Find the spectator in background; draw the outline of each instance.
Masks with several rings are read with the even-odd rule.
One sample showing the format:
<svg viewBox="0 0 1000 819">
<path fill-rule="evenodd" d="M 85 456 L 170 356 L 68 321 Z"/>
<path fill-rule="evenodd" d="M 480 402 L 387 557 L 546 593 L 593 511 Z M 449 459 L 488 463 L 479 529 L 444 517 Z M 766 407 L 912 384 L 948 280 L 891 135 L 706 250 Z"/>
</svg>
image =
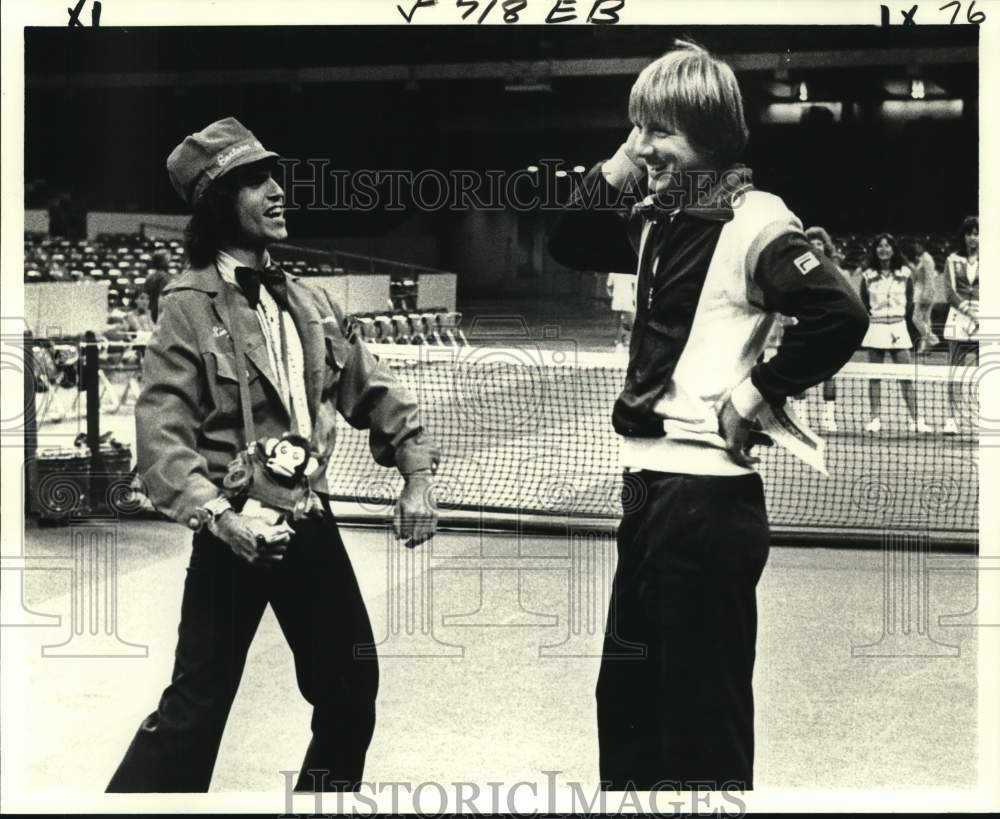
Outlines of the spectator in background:
<svg viewBox="0 0 1000 819">
<path fill-rule="evenodd" d="M 850 277 L 840 268 L 835 259 L 836 254 L 833 243 L 828 233 L 823 227 L 814 226 L 805 230 L 805 235 L 812 245 L 815 252 L 823 255 L 833 262 L 838 272 L 849 282 Z M 829 432 L 837 432 L 839 428 L 835 417 L 836 399 L 837 395 L 836 384 L 832 378 L 823 382 L 823 412 L 821 422 L 823 430 Z"/>
<path fill-rule="evenodd" d="M 887 352 L 894 363 L 910 364 L 912 343 L 906 323 L 914 308 L 913 279 L 895 238 L 889 232 L 876 235 L 870 247 L 867 263 L 861 282 L 861 298 L 870 315 L 870 324 L 861 346 L 868 350 L 869 362 L 883 363 Z M 932 432 L 932 428 L 918 415 L 917 400 L 912 380 L 902 380 L 900 386 L 910 418 L 910 432 Z M 881 431 L 881 382 L 877 379 L 870 379 L 869 388 L 872 417 L 865 430 L 876 434 Z"/>
<path fill-rule="evenodd" d="M 935 302 L 937 273 L 934 260 L 921 239 L 916 237 L 913 242 L 913 259 L 914 303 L 913 324 L 918 336 L 916 340 L 918 352 L 925 352 L 938 344 L 940 339 L 933 333 L 931 325 L 931 310 Z"/>
<path fill-rule="evenodd" d="M 618 329 L 615 347 L 616 351 L 627 350 L 630 344 L 632 328 L 635 316 L 636 282 L 636 276 L 632 274 L 616 273 L 609 273 L 607 283 L 608 294 L 611 298 L 611 309 L 619 314 Z"/>
<path fill-rule="evenodd" d="M 165 286 L 173 278 L 168 266 L 172 258 L 169 250 L 160 248 L 153 253 L 145 283 L 144 288 L 149 297 L 149 309 L 153 322 L 157 320 L 159 309 L 159 296 Z"/>
<path fill-rule="evenodd" d="M 978 256 L 979 224 L 978 216 L 969 216 L 964 219 L 959 228 L 956 238 L 957 251 L 947 257 L 945 269 L 945 293 L 950 309 L 943 333 L 949 348 L 949 365 L 954 368 L 964 364 L 973 357 L 977 365 L 979 360 L 978 343 L 975 339 L 978 329 L 979 278 L 978 273 L 979 260 Z M 944 425 L 944 434 L 958 434 L 956 418 L 957 398 L 955 394 L 956 383 L 954 379 L 949 379 L 949 416 Z"/>
<path fill-rule="evenodd" d="M 154 327 L 154 323 L 149 308 L 150 299 L 148 293 L 143 289 L 134 288 L 129 291 L 128 296 L 131 307 L 123 316 L 117 310 L 109 318 L 109 325 L 105 331 L 106 339 L 115 342 L 122 342 L 124 345 L 113 345 L 109 350 L 109 357 L 121 364 L 132 364 L 141 363 L 143 349 Z"/>
<path fill-rule="evenodd" d="M 860 283 L 861 273 L 860 269 L 848 270 L 846 266 L 846 256 L 842 246 L 834 244 L 832 260 L 837 267 L 850 282 L 856 293 L 860 293 Z"/>
<path fill-rule="evenodd" d="M 128 332 L 132 335 L 150 333 L 154 328 L 154 322 L 150 310 L 150 296 L 147 290 L 135 290 L 130 294 L 133 306 L 125 316 L 125 325 Z"/>
</svg>

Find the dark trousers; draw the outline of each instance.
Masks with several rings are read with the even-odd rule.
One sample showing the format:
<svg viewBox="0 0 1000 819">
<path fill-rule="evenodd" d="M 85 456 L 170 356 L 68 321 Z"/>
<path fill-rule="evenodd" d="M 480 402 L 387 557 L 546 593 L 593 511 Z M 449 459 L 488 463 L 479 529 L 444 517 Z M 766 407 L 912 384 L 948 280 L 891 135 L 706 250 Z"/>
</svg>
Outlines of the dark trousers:
<svg viewBox="0 0 1000 819">
<path fill-rule="evenodd" d="M 352 567 L 328 505 L 324 515 L 298 523 L 284 560 L 272 569 L 254 567 L 234 555 L 228 546 L 204 530 L 196 535 L 186 577 L 173 674 L 155 712 L 144 719 L 106 791 L 111 792 L 207 792 L 225 724 L 242 675 L 247 653 L 266 606 L 269 602 L 292 651 L 299 691 L 313 707 L 311 740 L 302 763 L 296 791 L 348 789 L 362 780 L 366 752 L 374 730 L 378 672 L 370 623 Z M 271 702 L 262 720 L 280 716 L 282 702 Z M 275 759 L 275 780 L 287 761 Z"/>
<path fill-rule="evenodd" d="M 618 563 L 613 585 L 602 662 L 596 691 L 602 784 L 609 790 L 693 789 L 752 788 L 754 721 L 752 684 L 757 624 L 755 589 L 767 559 L 770 539 L 761 480 L 757 475 L 729 477 L 667 474 L 644 471 L 626 474 L 625 511 L 618 535 Z"/>
</svg>

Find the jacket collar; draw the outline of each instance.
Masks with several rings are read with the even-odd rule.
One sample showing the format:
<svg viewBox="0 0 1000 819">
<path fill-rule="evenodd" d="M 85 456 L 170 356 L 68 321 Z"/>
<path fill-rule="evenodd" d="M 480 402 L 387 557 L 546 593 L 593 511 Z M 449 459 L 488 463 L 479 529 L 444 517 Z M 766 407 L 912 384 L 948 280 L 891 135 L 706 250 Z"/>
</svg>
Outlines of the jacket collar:
<svg viewBox="0 0 1000 819">
<path fill-rule="evenodd" d="M 176 290 L 191 289 L 214 295 L 218 293 L 225 284 L 215 263 L 202 267 L 187 269 L 164 287 L 164 293 Z M 287 281 L 296 281 L 300 278 L 286 272 Z"/>
<path fill-rule="evenodd" d="M 884 278 L 891 279 L 896 279 L 900 280 L 909 278 L 909 273 L 907 269 L 902 267 L 892 270 L 892 275 Z M 880 271 L 869 268 L 864 271 L 863 274 L 864 278 L 869 281 L 874 281 L 883 277 L 882 276 Z"/>
<path fill-rule="evenodd" d="M 650 219 L 656 220 L 662 215 L 682 212 L 709 221 L 730 221 L 733 217 L 733 210 L 740 205 L 743 195 L 753 189 L 752 180 L 752 169 L 738 163 L 723 171 L 719 179 L 706 192 L 692 191 L 697 197 L 696 201 L 688 202 L 678 206 L 675 196 L 661 199 L 654 194 L 647 195 L 636 207 L 636 211 Z"/>
<path fill-rule="evenodd" d="M 230 317 L 223 300 L 216 298 L 226 286 L 215 264 L 198 268 L 190 268 L 165 287 L 163 292 L 188 289 L 203 292 L 210 296 L 217 317 L 227 332 L 242 332 L 249 342 L 247 354 L 270 383 L 275 386 L 277 381 L 268 361 L 262 332 L 253 311 L 249 309 L 234 311 L 235 315 Z M 299 277 L 286 273 L 291 316 L 296 326 L 303 350 L 307 400 L 311 416 L 315 422 L 321 396 L 325 363 L 325 345 L 321 318 Z M 231 328 L 230 319 L 236 326 Z"/>
</svg>

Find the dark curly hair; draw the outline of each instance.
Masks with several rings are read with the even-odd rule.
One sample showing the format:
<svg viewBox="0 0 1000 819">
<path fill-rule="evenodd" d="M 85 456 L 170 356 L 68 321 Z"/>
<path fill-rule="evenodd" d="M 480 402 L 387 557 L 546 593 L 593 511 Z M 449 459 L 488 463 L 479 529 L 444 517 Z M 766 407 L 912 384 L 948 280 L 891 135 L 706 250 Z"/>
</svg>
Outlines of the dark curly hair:
<svg viewBox="0 0 1000 819">
<path fill-rule="evenodd" d="M 906 261 L 901 251 L 899 243 L 893 235 L 889 233 L 879 233 L 874 238 L 869 247 L 866 263 L 868 269 L 879 271 L 881 268 L 877 253 L 877 247 L 883 239 L 888 241 L 892 249 L 892 256 L 890 262 L 891 270 L 895 272 L 906 265 Z"/>
<path fill-rule="evenodd" d="M 184 242 L 190 266 L 201 267 L 214 263 L 217 253 L 223 246 L 236 240 L 239 235 L 239 223 L 236 208 L 236 199 L 240 189 L 247 184 L 264 169 L 273 170 L 276 164 L 273 160 L 269 159 L 236 168 L 215 180 L 208 186 L 195 205 L 192 216 L 185 229 Z"/>
</svg>

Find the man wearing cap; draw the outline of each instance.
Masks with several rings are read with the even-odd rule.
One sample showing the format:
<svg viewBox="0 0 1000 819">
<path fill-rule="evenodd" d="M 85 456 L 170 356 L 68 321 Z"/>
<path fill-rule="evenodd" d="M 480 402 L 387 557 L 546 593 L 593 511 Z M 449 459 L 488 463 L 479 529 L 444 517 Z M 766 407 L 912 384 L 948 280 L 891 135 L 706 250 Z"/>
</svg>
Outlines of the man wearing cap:
<svg viewBox="0 0 1000 819">
<path fill-rule="evenodd" d="M 396 534 L 412 547 L 432 537 L 436 524 L 430 483 L 440 457 L 436 446 L 419 424 L 417 403 L 356 336 L 346 334 L 340 310 L 327 297 L 272 265 L 267 247 L 286 238 L 282 190 L 272 175 L 276 157 L 234 118 L 226 118 L 185 139 L 166 160 L 171 183 L 194 211 L 185 237 L 190 268 L 163 288 L 158 321 L 144 360 L 144 387 L 136 406 L 138 469 L 147 495 L 158 510 L 196 530 L 184 590 L 174 670 L 156 711 L 144 719 L 108 787 L 108 792 L 203 792 L 208 789 L 225 723 L 241 677 L 247 652 L 265 607 L 270 603 L 293 653 L 298 687 L 313 707 L 311 739 L 295 787 L 299 791 L 355 789 L 362 778 L 366 753 L 374 728 L 378 672 L 368 614 L 329 504 L 322 469 L 313 475 L 314 504 L 306 517 L 272 525 L 263 518 L 242 514 L 221 490 L 229 465 L 252 441 L 296 433 L 309 441 L 312 452 L 328 456 L 333 446 L 337 411 L 355 427 L 370 430 L 371 455 L 382 466 L 395 466 L 405 478 L 395 516 Z M 288 761 L 275 759 L 276 778 Z"/>
</svg>

